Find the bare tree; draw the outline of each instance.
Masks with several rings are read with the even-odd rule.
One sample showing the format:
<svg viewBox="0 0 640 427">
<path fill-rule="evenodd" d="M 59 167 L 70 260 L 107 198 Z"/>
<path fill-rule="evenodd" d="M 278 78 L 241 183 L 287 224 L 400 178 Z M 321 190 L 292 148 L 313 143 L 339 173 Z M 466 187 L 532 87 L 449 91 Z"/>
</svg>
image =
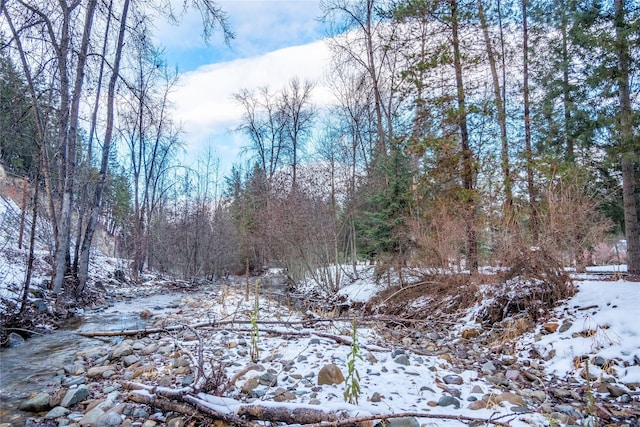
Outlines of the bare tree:
<svg viewBox="0 0 640 427">
<path fill-rule="evenodd" d="M 273 178 L 278 168 L 282 166 L 284 156 L 287 150 L 287 143 L 285 139 L 285 132 L 287 121 L 281 104 L 278 100 L 278 96 L 267 87 L 261 87 L 256 91 L 247 89 L 243 89 L 233 95 L 234 99 L 243 109 L 242 123 L 237 130 L 246 134 L 251 142 L 249 150 L 253 151 L 259 165 L 265 173 L 269 181 Z"/>
<path fill-rule="evenodd" d="M 322 19 L 334 26 L 333 31 L 335 36 L 330 41 L 330 46 L 338 57 L 344 62 L 354 64 L 364 70 L 369 81 L 374 103 L 374 110 L 376 119 L 377 143 L 376 148 L 381 155 L 386 155 L 387 131 L 383 109 L 383 98 L 380 74 L 381 62 L 381 52 L 382 44 L 377 43 L 378 32 L 381 27 L 382 19 L 377 13 L 380 7 L 375 0 L 367 0 L 356 2 L 345 0 L 322 0 L 321 5 L 323 12 Z"/>
<path fill-rule="evenodd" d="M 310 81 L 306 81 L 301 83 L 299 79 L 294 77 L 289 82 L 287 86 L 281 91 L 281 100 L 285 123 L 284 131 L 290 143 L 292 172 L 292 185 L 296 187 L 297 171 L 299 159 L 299 154 L 303 148 L 305 141 L 310 135 L 312 128 L 315 111 L 311 103 L 311 94 L 315 84 Z"/>
</svg>

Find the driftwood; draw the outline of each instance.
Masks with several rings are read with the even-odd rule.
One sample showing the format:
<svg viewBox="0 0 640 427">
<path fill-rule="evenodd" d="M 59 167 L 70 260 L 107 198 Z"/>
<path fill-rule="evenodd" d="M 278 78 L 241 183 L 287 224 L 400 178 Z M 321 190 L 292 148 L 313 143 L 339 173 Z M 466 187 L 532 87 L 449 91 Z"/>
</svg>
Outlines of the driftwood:
<svg viewBox="0 0 640 427">
<path fill-rule="evenodd" d="M 508 425 L 509 421 L 521 414 L 507 414 L 497 417 L 481 418 L 458 415 L 434 414 L 419 412 L 410 412 L 391 414 L 383 414 L 355 417 L 350 417 L 346 411 L 330 412 L 308 407 L 294 407 L 290 404 L 279 406 L 264 406 L 257 404 L 243 404 L 237 401 L 237 409 L 235 413 L 218 411 L 204 401 L 190 394 L 194 390 L 189 387 L 174 389 L 150 386 L 143 384 L 126 381 L 122 384 L 128 389 L 133 390 L 128 395 L 128 399 L 138 403 L 145 403 L 167 411 L 172 411 L 193 416 L 194 409 L 210 418 L 224 421 L 238 427 L 258 427 L 259 425 L 246 420 L 248 419 L 265 422 L 280 422 L 301 425 L 305 427 L 343 427 L 357 425 L 366 425 L 371 421 L 410 417 L 432 419 L 453 420 L 457 421 L 499 425 Z"/>
<path fill-rule="evenodd" d="M 306 407 L 293 408 L 255 405 L 242 405 L 237 412 L 238 416 L 243 416 L 255 420 L 274 422 L 283 422 L 287 424 L 318 424 L 327 421 L 336 422 L 347 419 L 349 415 L 345 412 L 328 412 L 318 409 Z"/>
<path fill-rule="evenodd" d="M 486 424 L 505 425 L 510 421 L 501 421 L 505 418 L 511 417 L 515 418 L 518 414 L 511 414 L 491 419 L 470 417 L 459 415 L 442 415 L 417 412 L 405 412 L 407 413 L 386 414 L 382 414 L 349 418 L 334 421 L 324 422 L 319 422 L 311 424 L 304 424 L 304 427 L 342 427 L 379 420 L 384 420 L 409 417 L 434 419 L 453 420 L 464 422 L 469 422 Z"/>
<path fill-rule="evenodd" d="M 128 394 L 127 398 L 133 402 L 146 404 L 163 410 L 175 412 L 190 416 L 193 416 L 195 410 L 213 420 L 221 420 L 238 427 L 258 427 L 257 425 L 232 414 L 222 413 L 207 406 L 202 402 L 190 395 L 184 395 L 181 399 L 187 403 L 178 403 L 160 396 L 140 393 L 140 392 L 133 391 Z"/>
</svg>

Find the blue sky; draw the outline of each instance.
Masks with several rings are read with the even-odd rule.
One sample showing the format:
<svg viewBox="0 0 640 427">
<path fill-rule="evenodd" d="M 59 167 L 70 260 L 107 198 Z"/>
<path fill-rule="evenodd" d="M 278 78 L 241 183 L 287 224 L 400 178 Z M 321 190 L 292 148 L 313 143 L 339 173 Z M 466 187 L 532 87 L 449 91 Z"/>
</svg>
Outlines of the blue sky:
<svg viewBox="0 0 640 427">
<path fill-rule="evenodd" d="M 248 142 L 243 135 L 229 131 L 239 126 L 242 111 L 231 99 L 232 94 L 243 88 L 254 88 L 267 85 L 273 90 L 281 89 L 293 76 L 320 82 L 315 91 L 315 102 L 319 104 L 327 103 L 330 97 L 321 83 L 329 57 L 328 49 L 322 40 L 325 35 L 324 27 L 317 19 L 320 13 L 318 0 L 238 0 L 217 2 L 227 12 L 231 27 L 236 36 L 229 47 L 225 45 L 221 34 L 214 34 L 210 44 L 206 45 L 202 40 L 200 19 L 197 13 L 188 13 L 178 27 L 158 21 L 156 32 L 157 42 L 164 47 L 169 65 L 176 65 L 181 73 L 180 85 L 171 98 L 175 106 L 174 116 L 184 124 L 186 148 L 185 162 L 194 161 L 210 147 L 220 159 L 222 173 L 226 174 L 234 163 L 242 160 L 239 155 Z"/>
</svg>

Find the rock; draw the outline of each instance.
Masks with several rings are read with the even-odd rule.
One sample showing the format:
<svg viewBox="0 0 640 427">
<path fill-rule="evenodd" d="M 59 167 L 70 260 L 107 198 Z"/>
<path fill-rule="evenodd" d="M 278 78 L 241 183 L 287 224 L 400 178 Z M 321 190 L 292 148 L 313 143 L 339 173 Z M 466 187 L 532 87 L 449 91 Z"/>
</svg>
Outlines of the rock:
<svg viewBox="0 0 640 427">
<path fill-rule="evenodd" d="M 505 375 L 508 380 L 514 381 L 520 378 L 521 377 L 520 372 L 519 370 L 515 369 L 510 369 L 506 371 Z"/>
<path fill-rule="evenodd" d="M 483 388 L 478 385 L 474 385 L 471 390 L 470 393 L 475 394 L 484 394 Z"/>
<path fill-rule="evenodd" d="M 122 424 L 123 419 L 120 413 L 109 411 L 99 417 L 96 422 L 96 427 L 101 427 L 118 426 Z"/>
<path fill-rule="evenodd" d="M 509 386 L 509 382 L 504 376 L 490 375 L 485 377 L 486 380 L 495 385 L 500 386 Z"/>
<path fill-rule="evenodd" d="M 90 393 L 88 387 L 83 384 L 74 389 L 70 389 L 65 395 L 59 405 L 68 408 L 84 400 L 88 397 Z"/>
<path fill-rule="evenodd" d="M 450 396 L 442 396 L 439 400 L 437 404 L 439 406 L 444 407 L 449 406 L 453 406 L 457 409 L 461 408 L 460 407 L 460 401 L 454 397 Z"/>
<path fill-rule="evenodd" d="M 446 384 L 459 385 L 463 384 L 463 379 L 461 376 L 457 375 L 446 375 L 442 378 L 445 383 Z"/>
<path fill-rule="evenodd" d="M 117 345 L 113 348 L 112 357 L 112 359 L 117 359 L 126 356 L 130 355 L 133 353 L 133 349 L 129 343 L 125 341 L 123 341 Z"/>
<path fill-rule="evenodd" d="M 8 347 L 11 348 L 19 347 L 25 343 L 25 339 L 19 334 L 14 332 L 11 332 L 8 336 L 7 338 L 8 342 Z"/>
<path fill-rule="evenodd" d="M 514 393 L 506 392 L 493 397 L 494 401 L 499 403 L 502 402 L 507 402 L 513 405 L 522 407 L 526 406 L 524 401 L 523 401 L 522 397 Z"/>
<path fill-rule="evenodd" d="M 555 333 L 558 329 L 560 325 L 558 323 L 552 322 L 547 322 L 542 325 L 544 330 L 547 332 L 545 333 Z"/>
<path fill-rule="evenodd" d="M 50 394 L 42 392 L 31 398 L 21 403 L 19 407 L 20 410 L 28 412 L 42 412 L 50 409 Z"/>
<path fill-rule="evenodd" d="M 78 422 L 82 426 L 95 426 L 99 418 L 106 412 L 98 406 L 85 413 L 81 420 Z"/>
<path fill-rule="evenodd" d="M 78 353 L 78 357 L 79 356 L 86 359 L 90 361 L 94 361 L 103 356 L 107 353 L 107 350 L 103 347 L 92 347 L 94 348 L 87 349 L 83 351 Z"/>
<path fill-rule="evenodd" d="M 612 384 L 607 384 L 607 390 L 612 397 L 616 398 L 621 396 L 627 393 L 625 390 Z"/>
<path fill-rule="evenodd" d="M 287 401 L 294 400 L 296 399 L 295 395 L 289 391 L 285 389 L 280 387 L 275 390 L 274 399 L 275 402 L 283 402 Z"/>
<path fill-rule="evenodd" d="M 394 359 L 399 355 L 401 354 L 405 354 L 405 353 L 404 349 L 398 348 L 399 349 L 394 349 L 391 353 L 391 358 Z"/>
<path fill-rule="evenodd" d="M 490 361 L 488 361 L 481 366 L 482 373 L 486 375 L 494 375 L 497 373 L 497 369 L 494 364 Z"/>
<path fill-rule="evenodd" d="M 141 360 L 140 357 L 137 356 L 133 354 L 132 354 L 125 356 L 121 359 L 125 367 L 128 367 L 135 364 Z"/>
<path fill-rule="evenodd" d="M 146 320 L 152 319 L 154 316 L 153 312 L 151 310 L 147 309 L 144 309 L 140 312 L 139 316 L 141 319 Z"/>
<path fill-rule="evenodd" d="M 48 312 L 48 307 L 45 301 L 41 299 L 36 299 L 38 300 L 34 300 L 33 303 L 38 311 L 38 312 L 43 313 Z"/>
<path fill-rule="evenodd" d="M 339 384 L 344 381 L 344 377 L 339 367 L 334 364 L 328 364 L 323 367 L 318 374 L 317 385 L 326 385 Z"/>
<path fill-rule="evenodd" d="M 266 372 L 260 376 L 259 375 L 258 380 L 261 385 L 265 385 L 271 387 L 276 386 L 277 384 L 277 376 L 274 374 L 270 372 Z"/>
<path fill-rule="evenodd" d="M 184 357 L 180 357 L 173 359 L 172 364 L 173 368 L 188 367 L 190 364 L 188 359 Z"/>
<path fill-rule="evenodd" d="M 176 418 L 172 418 L 167 421 L 167 427 L 184 427 L 185 425 L 185 423 L 183 419 L 179 417 L 174 417 Z"/>
<path fill-rule="evenodd" d="M 56 406 L 56 407 L 50 410 L 44 417 L 46 419 L 54 419 L 65 416 L 70 413 L 70 410 L 61 406 Z"/>
<path fill-rule="evenodd" d="M 564 321 L 560 327 L 559 330 L 560 333 L 563 333 L 567 331 L 571 328 L 572 324 L 572 322 L 568 321 Z"/>
<path fill-rule="evenodd" d="M 403 353 L 398 355 L 393 359 L 395 363 L 406 366 L 410 365 L 410 363 L 409 359 L 407 355 Z"/>
<path fill-rule="evenodd" d="M 378 392 L 374 392 L 372 396 L 370 397 L 370 401 L 374 403 L 382 402 L 381 401 L 381 396 Z"/>
<path fill-rule="evenodd" d="M 478 400 L 471 402 L 467 407 L 468 409 L 475 410 L 485 409 L 487 406 L 487 402 L 484 400 Z"/>
<path fill-rule="evenodd" d="M 87 372 L 86 376 L 89 378 L 93 378 L 102 377 L 104 373 L 110 371 L 114 371 L 114 367 L 110 365 L 105 365 L 103 366 L 98 366 L 90 368 Z"/>
<path fill-rule="evenodd" d="M 394 418 L 386 420 L 383 425 L 387 427 L 420 427 L 420 425 L 416 418 L 412 417 L 401 417 L 399 418 Z"/>
</svg>

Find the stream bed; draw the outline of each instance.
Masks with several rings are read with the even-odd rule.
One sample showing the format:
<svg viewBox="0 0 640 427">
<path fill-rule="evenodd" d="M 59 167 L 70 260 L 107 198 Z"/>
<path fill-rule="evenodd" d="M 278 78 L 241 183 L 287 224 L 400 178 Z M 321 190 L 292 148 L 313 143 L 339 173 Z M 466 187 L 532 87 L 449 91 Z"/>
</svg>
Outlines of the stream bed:
<svg viewBox="0 0 640 427">
<path fill-rule="evenodd" d="M 79 336 L 77 332 L 114 331 L 145 328 L 147 322 L 140 317 L 140 311 L 147 309 L 160 316 L 176 311 L 183 293 L 169 293 L 159 295 L 147 296 L 115 303 L 107 308 L 86 311 L 83 317 L 70 320 L 64 327 L 45 335 L 35 335 L 17 347 L 1 349 L 0 357 L 0 426 L 23 426 L 32 415 L 18 410 L 20 403 L 36 392 L 58 389 L 64 376 L 61 368 L 72 361 L 78 352 L 100 344 L 96 339 Z M 115 343 L 123 338 L 116 337 L 108 339 Z"/>
</svg>

